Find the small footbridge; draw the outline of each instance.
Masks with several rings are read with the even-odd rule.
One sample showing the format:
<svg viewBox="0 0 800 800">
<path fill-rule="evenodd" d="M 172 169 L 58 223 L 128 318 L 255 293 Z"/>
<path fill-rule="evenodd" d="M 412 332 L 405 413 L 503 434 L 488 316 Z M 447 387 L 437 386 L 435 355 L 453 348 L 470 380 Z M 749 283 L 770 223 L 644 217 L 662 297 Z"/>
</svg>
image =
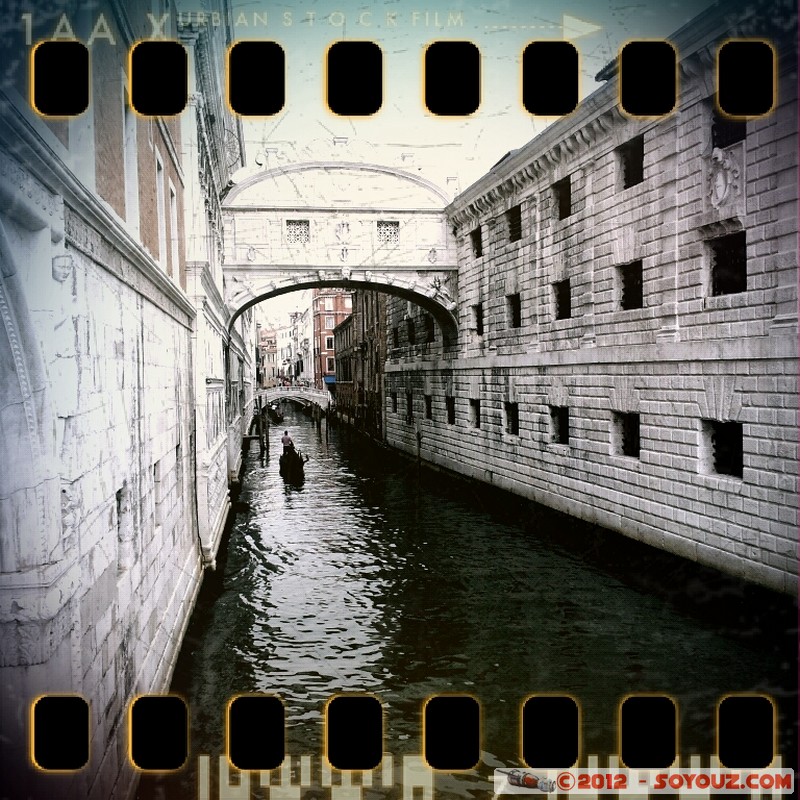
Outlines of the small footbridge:
<svg viewBox="0 0 800 800">
<path fill-rule="evenodd" d="M 258 391 L 257 395 L 261 401 L 262 407 L 275 400 L 279 401 L 285 399 L 292 400 L 304 406 L 318 406 L 321 410 L 326 411 L 331 403 L 332 395 L 326 390 L 322 390 L 311 387 L 293 386 L 282 386 Z"/>
</svg>

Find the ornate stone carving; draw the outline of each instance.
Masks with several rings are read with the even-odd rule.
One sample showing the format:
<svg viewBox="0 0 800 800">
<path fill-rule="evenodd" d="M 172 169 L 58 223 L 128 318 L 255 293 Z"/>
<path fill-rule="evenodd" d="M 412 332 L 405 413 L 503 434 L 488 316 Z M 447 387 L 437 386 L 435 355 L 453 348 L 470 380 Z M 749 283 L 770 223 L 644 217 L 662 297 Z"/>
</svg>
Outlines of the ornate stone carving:
<svg viewBox="0 0 800 800">
<path fill-rule="evenodd" d="M 740 177 L 740 168 L 730 151 L 714 148 L 710 157 L 708 173 L 708 193 L 712 207 L 717 208 L 740 196 L 741 192 Z"/>
</svg>

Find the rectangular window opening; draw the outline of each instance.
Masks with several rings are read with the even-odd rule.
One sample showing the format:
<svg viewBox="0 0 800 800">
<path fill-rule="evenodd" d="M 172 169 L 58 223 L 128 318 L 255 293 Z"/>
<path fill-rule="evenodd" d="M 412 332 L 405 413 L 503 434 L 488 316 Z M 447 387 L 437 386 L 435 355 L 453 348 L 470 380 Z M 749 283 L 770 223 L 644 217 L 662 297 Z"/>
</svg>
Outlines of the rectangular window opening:
<svg viewBox="0 0 800 800">
<path fill-rule="evenodd" d="M 481 428 L 481 411 L 480 406 L 481 404 L 479 399 L 470 399 L 470 423 L 473 428 Z"/>
<path fill-rule="evenodd" d="M 472 318 L 472 327 L 478 336 L 482 336 L 484 332 L 483 313 L 482 304 L 479 303 L 471 306 Z"/>
<path fill-rule="evenodd" d="M 555 319 L 566 319 L 571 318 L 570 278 L 555 282 L 553 288 L 554 315 Z"/>
<path fill-rule="evenodd" d="M 432 395 L 428 394 L 424 395 L 425 409 L 425 418 L 429 420 L 432 419 Z"/>
<path fill-rule="evenodd" d="M 637 261 L 619 267 L 618 272 L 620 292 L 620 306 L 622 310 L 638 309 L 643 307 L 643 297 L 642 260 Z"/>
<path fill-rule="evenodd" d="M 392 327 L 392 344 L 393 348 L 399 348 L 399 329 L 396 327 Z"/>
<path fill-rule="evenodd" d="M 447 423 L 451 425 L 455 424 L 455 398 L 451 396 L 446 396 L 445 398 L 447 418 Z"/>
<path fill-rule="evenodd" d="M 506 296 L 508 325 L 512 328 L 518 328 L 522 326 L 521 315 L 521 298 L 519 293 L 515 293 Z"/>
<path fill-rule="evenodd" d="M 415 321 L 412 317 L 406 320 L 407 334 L 407 338 L 410 345 L 416 345 L 416 328 Z"/>
<path fill-rule="evenodd" d="M 505 215 L 508 228 L 509 241 L 514 242 L 519 241 L 522 237 L 522 225 L 521 206 L 517 205 L 507 211 Z"/>
<path fill-rule="evenodd" d="M 710 242 L 711 256 L 711 287 L 713 296 L 744 292 L 747 288 L 746 234 L 743 230 L 735 233 L 715 239 Z"/>
<path fill-rule="evenodd" d="M 426 314 L 425 317 L 426 339 L 427 343 L 431 343 L 435 341 L 435 322 L 433 318 L 430 314 Z"/>
<path fill-rule="evenodd" d="M 569 422 L 569 408 L 561 406 L 550 406 L 551 424 L 551 433 L 553 443 L 562 444 L 569 444 L 570 437 Z"/>
<path fill-rule="evenodd" d="M 392 413 L 397 413 L 397 393 L 392 391 L 391 396 L 391 407 Z"/>
<path fill-rule="evenodd" d="M 406 391 L 406 422 L 411 423 L 413 420 L 413 393 L 410 391 Z"/>
<path fill-rule="evenodd" d="M 519 409 L 517 403 L 507 402 L 504 404 L 506 420 L 506 433 L 513 435 L 519 435 Z"/>
<path fill-rule="evenodd" d="M 618 148 L 619 160 L 622 176 L 622 188 L 626 189 L 643 182 L 644 149 L 643 151 L 643 136 L 638 136 Z"/>
<path fill-rule="evenodd" d="M 476 258 L 482 257 L 483 253 L 481 229 L 479 226 L 471 232 L 470 236 L 473 253 Z"/>
<path fill-rule="evenodd" d="M 634 413 L 613 412 L 614 434 L 614 453 L 635 458 L 640 458 L 640 414 Z"/>
<path fill-rule="evenodd" d="M 571 215 L 572 211 L 571 188 L 571 183 L 570 176 L 567 177 L 555 183 L 552 187 L 554 195 L 558 219 L 563 219 Z"/>
</svg>

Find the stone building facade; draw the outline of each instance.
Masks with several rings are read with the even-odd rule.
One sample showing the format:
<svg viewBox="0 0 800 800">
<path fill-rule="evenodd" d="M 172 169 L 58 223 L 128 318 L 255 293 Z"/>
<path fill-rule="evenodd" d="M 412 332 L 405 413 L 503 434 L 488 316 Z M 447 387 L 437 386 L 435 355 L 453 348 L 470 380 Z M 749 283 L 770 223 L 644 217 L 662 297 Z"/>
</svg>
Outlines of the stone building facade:
<svg viewBox="0 0 800 800">
<path fill-rule="evenodd" d="M 334 329 L 336 360 L 336 413 L 338 418 L 375 438 L 382 439 L 384 417 L 383 386 L 384 381 L 383 368 L 387 355 L 386 342 L 386 294 L 361 290 L 353 293 L 352 302 L 352 313 Z"/>
<path fill-rule="evenodd" d="M 784 592 L 797 592 L 797 107 L 796 20 L 774 15 L 768 3 L 745 19 L 730 19 L 723 8 L 709 9 L 671 38 L 679 54 L 679 104 L 673 114 L 655 119 L 633 119 L 620 110 L 613 65 L 602 74 L 607 83 L 524 147 L 507 155 L 484 177 L 455 199 L 446 211 L 458 241 L 459 342 L 454 355 L 443 351 L 438 328 L 431 343 L 419 335 L 427 323 L 420 309 L 392 299 L 388 314 L 390 358 L 386 370 L 386 438 L 390 444 L 414 453 L 420 440 L 422 458 L 671 551 Z M 731 36 L 767 38 L 776 49 L 777 103 L 771 114 L 747 120 L 726 120 L 714 107 L 717 46 Z"/>
<path fill-rule="evenodd" d="M 0 387 L 0 440 L 4 466 L 0 473 L 0 713 L 2 793 L 17 797 L 107 800 L 132 797 L 138 779 L 127 756 L 128 703 L 138 694 L 167 690 L 205 563 L 193 486 L 198 470 L 196 451 L 207 430 L 195 426 L 195 406 L 203 406 L 207 385 L 225 377 L 222 348 L 204 353 L 195 328 L 200 289 L 191 248 L 187 268 L 186 246 L 197 229 L 191 215 L 199 157 L 180 119 L 144 118 L 130 110 L 125 59 L 132 43 L 150 35 L 151 2 L 109 3 L 101 11 L 110 37 L 96 39 L 90 49 L 92 100 L 86 113 L 64 121 L 39 118 L 28 102 L 26 69 L 27 53 L 19 36 L 2 43 L 9 56 L 0 95 Z M 90 761 L 74 773 L 46 773 L 32 767 L 28 710 L 42 693 L 79 694 L 89 702 Z M 33 16 L 33 39 L 51 38 L 62 13 L 43 10 Z M 75 35 L 85 42 L 99 15 L 88 8 L 68 18 Z M 212 444 L 226 439 L 226 404 L 223 396 Z M 220 482 L 227 497 L 227 453 Z M 214 281 L 201 286 L 214 303 Z M 208 93 L 209 84 L 197 83 L 197 92 Z"/>
</svg>

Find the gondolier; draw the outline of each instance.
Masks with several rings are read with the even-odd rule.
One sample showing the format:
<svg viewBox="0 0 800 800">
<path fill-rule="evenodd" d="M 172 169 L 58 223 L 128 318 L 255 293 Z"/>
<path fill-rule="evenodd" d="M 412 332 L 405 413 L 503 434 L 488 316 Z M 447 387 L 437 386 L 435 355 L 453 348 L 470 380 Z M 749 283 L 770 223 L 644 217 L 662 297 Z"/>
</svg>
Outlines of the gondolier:
<svg viewBox="0 0 800 800">
<path fill-rule="evenodd" d="M 281 438 L 281 442 L 283 446 L 283 453 L 286 454 L 294 450 L 294 443 L 287 430 L 286 430 Z"/>
</svg>

